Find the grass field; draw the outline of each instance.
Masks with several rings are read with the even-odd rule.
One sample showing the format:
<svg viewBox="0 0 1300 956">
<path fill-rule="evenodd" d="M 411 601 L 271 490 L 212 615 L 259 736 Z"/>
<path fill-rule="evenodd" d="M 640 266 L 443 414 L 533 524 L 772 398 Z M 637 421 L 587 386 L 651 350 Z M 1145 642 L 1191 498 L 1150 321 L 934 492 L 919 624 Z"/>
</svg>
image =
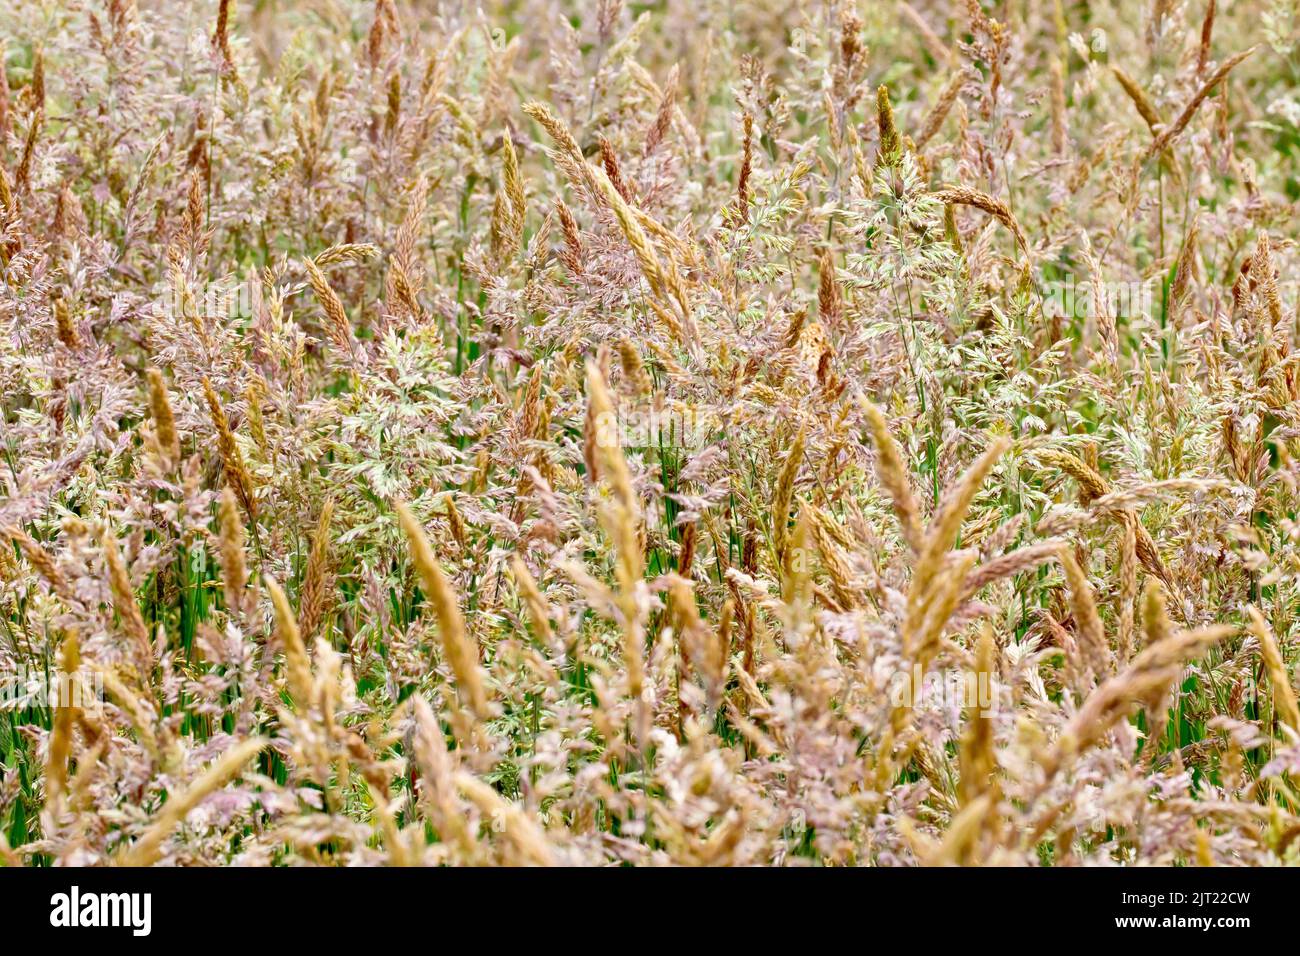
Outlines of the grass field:
<svg viewBox="0 0 1300 956">
<path fill-rule="evenodd" d="M 117 864 L 1266 865 L 1300 861 L 1300 523 L 1300 58 L 1295 0 L 879 0 L 516 0 L 512 2 L 0 0 L 0 862 L 16 866 Z"/>
</svg>

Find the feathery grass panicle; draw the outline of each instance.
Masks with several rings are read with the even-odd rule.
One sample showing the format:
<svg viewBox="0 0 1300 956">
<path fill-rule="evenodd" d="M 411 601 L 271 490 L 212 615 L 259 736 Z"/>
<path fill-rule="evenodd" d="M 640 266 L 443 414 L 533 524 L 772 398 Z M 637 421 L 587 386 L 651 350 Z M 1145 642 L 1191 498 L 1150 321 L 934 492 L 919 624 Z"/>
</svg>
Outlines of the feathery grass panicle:
<svg viewBox="0 0 1300 956">
<path fill-rule="evenodd" d="M 888 86 L 882 85 L 877 88 L 876 104 L 877 108 L 877 122 L 879 138 L 879 149 L 877 165 L 891 167 L 899 164 L 902 149 L 900 136 L 896 127 Z"/>
<path fill-rule="evenodd" d="M 1068 145 L 1068 125 L 1065 83 L 1065 69 L 1060 56 L 1052 56 L 1050 68 L 1051 86 L 1050 90 L 1052 145 L 1053 152 L 1059 156 L 1066 152 Z"/>
<path fill-rule="evenodd" d="M 841 318 L 844 306 L 842 293 L 836 279 L 834 258 L 828 246 L 820 256 L 818 267 L 818 299 L 819 313 L 823 321 L 832 326 L 838 323 Z"/>
<path fill-rule="evenodd" d="M 123 851 L 116 862 L 124 866 L 146 866 L 157 862 L 162 854 L 163 843 L 205 797 L 224 786 L 237 776 L 249 761 L 259 754 L 269 742 L 262 738 L 254 737 L 234 744 L 209 765 L 207 769 L 185 789 L 172 795 L 155 817 L 143 835 Z"/>
<path fill-rule="evenodd" d="M 1165 594 L 1160 584 L 1154 580 L 1149 580 L 1143 594 L 1143 607 L 1142 620 L 1144 639 L 1144 648 L 1157 644 L 1169 637 L 1173 629 L 1166 610 Z"/>
<path fill-rule="evenodd" d="M 288 690 L 294 705 L 298 710 L 304 712 L 312 706 L 314 698 L 310 659 L 299 628 L 297 620 L 287 597 L 280 586 L 270 575 L 265 575 L 263 582 L 271 599 L 275 614 L 277 640 L 285 655 Z"/>
<path fill-rule="evenodd" d="M 995 726 L 992 716 L 993 700 L 983 700 L 981 696 L 987 688 L 991 692 L 997 674 L 996 667 L 997 646 L 991 627 L 986 624 L 982 629 L 976 647 L 974 670 L 970 675 L 977 693 L 970 695 L 965 717 L 966 727 L 961 739 L 959 795 L 962 805 L 968 805 L 986 794 L 997 783 L 993 778 L 997 768 L 993 735 Z"/>
<path fill-rule="evenodd" d="M 467 632 L 457 596 L 438 563 L 422 527 L 405 503 L 397 501 L 395 507 L 401 527 L 406 537 L 412 561 L 420 578 L 425 596 L 434 611 L 445 656 L 451 668 L 458 689 L 465 697 L 474 714 L 482 721 L 491 716 L 483 672 L 479 664 L 477 649 Z"/>
<path fill-rule="evenodd" d="M 430 813 L 431 821 L 442 839 L 457 846 L 466 859 L 475 860 L 479 859 L 479 846 L 459 805 L 452 756 L 448 750 L 443 730 L 429 705 L 422 696 L 417 694 L 412 699 L 416 725 L 414 737 L 414 759 L 421 772 L 420 802 Z"/>
<path fill-rule="evenodd" d="M 1085 504 L 1099 504 L 1112 496 L 1111 487 L 1095 468 L 1069 452 L 1050 448 L 1037 451 L 1035 455 L 1040 464 L 1059 469 L 1075 479 L 1079 486 L 1081 501 Z M 1169 576 L 1150 533 L 1140 523 L 1130 504 L 1116 510 L 1115 515 L 1124 528 L 1131 527 L 1136 539 L 1135 547 L 1137 556 L 1146 570 L 1169 585 Z"/>
<path fill-rule="evenodd" d="M 118 546 L 116 537 L 111 527 L 106 526 L 101 536 L 101 540 L 114 607 L 119 623 L 129 641 L 129 651 L 133 656 L 142 679 L 148 683 L 154 667 L 154 654 L 148 631 L 135 595 L 135 590 Z"/>
<path fill-rule="evenodd" d="M 309 641 L 313 639 L 328 610 L 330 577 L 330 526 L 334 511 L 334 499 L 327 498 L 321 510 L 312 540 L 301 592 L 299 608 L 299 624 L 304 641 Z"/>
<path fill-rule="evenodd" d="M 966 76 L 963 70 L 954 70 L 942 89 L 924 120 L 920 131 L 915 140 L 916 150 L 921 150 L 939 133 L 957 101 L 966 82 Z M 1065 105 L 1062 92 L 1061 106 Z M 1054 128 L 1054 137 L 1058 135 Z M 1056 105 L 1054 100 L 1054 110 Z"/>
<path fill-rule="evenodd" d="M 523 104 L 522 110 L 539 124 L 556 144 L 558 151 L 556 155 L 557 162 L 563 167 L 568 175 L 583 185 L 592 201 L 599 204 L 605 192 L 604 187 L 591 166 L 587 163 L 581 150 L 569 129 L 546 104 L 534 101 Z"/>
<path fill-rule="evenodd" d="M 16 198 L 13 193 L 13 188 L 8 173 L 0 166 L 0 209 L 7 219 L 17 219 L 19 212 Z M 12 243 L 8 245 L 16 248 L 16 244 Z M 12 253 L 7 251 L 6 255 Z"/>
<path fill-rule="evenodd" d="M 737 204 L 741 221 L 748 221 L 751 198 L 750 180 L 753 172 L 753 115 L 747 111 L 742 118 L 743 133 L 741 166 L 737 178 Z"/>
<path fill-rule="evenodd" d="M 484 813 L 502 822 L 505 836 L 512 848 L 511 862 L 525 865 L 540 866 L 552 866 L 556 864 L 555 854 L 543 831 L 515 805 L 507 801 L 491 787 L 474 777 L 460 772 L 456 777 L 457 787 Z"/>
<path fill-rule="evenodd" d="M 1209 62 L 1211 45 L 1217 5 L 1215 0 L 1208 0 L 1201 28 L 1196 67 L 1196 76 L 1203 75 Z"/>
<path fill-rule="evenodd" d="M 62 684 L 56 685 L 57 691 L 53 706 L 53 715 L 46 764 L 46 782 L 51 791 L 50 797 L 56 801 L 62 797 L 68 783 L 68 765 L 73 745 L 72 734 L 80 709 L 75 700 L 72 684 L 80 666 L 80 651 L 78 635 L 74 630 L 65 635 L 60 648 L 60 672 Z"/>
<path fill-rule="evenodd" d="M 582 151 L 566 125 L 562 122 L 546 104 L 534 101 L 523 104 L 522 108 L 523 112 L 533 118 L 557 144 L 562 151 L 577 160 L 581 162 Z"/>
<path fill-rule="evenodd" d="M 597 189 L 613 212 L 623 234 L 634 254 L 652 295 L 651 306 L 673 335 L 690 349 L 698 347 L 692 316 L 680 278 L 670 255 L 665 259 L 661 258 L 642 226 L 642 221 L 619 193 L 607 175 L 602 172 L 595 177 Z"/>
<path fill-rule="evenodd" d="M 1173 143 L 1184 132 L 1199 107 L 1214 89 L 1241 63 L 1254 54 L 1257 48 L 1253 46 L 1230 57 L 1218 66 L 1215 70 L 1197 90 L 1188 101 L 1179 115 L 1156 136 L 1142 155 L 1141 162 L 1144 163 L 1152 157 L 1161 153 Z"/>
<path fill-rule="evenodd" d="M 586 380 L 589 412 L 588 420 L 595 428 L 594 446 L 602 474 L 607 478 L 618 503 L 631 519 L 635 520 L 640 512 L 639 500 L 634 490 L 631 474 L 621 451 L 619 436 L 620 423 L 611 396 L 600 368 L 595 362 L 588 361 L 586 367 Z"/>
<path fill-rule="evenodd" d="M 1273 328 L 1277 328 L 1283 322 L 1283 312 L 1281 298 L 1276 281 L 1276 273 L 1270 240 L 1266 231 L 1261 231 L 1257 238 L 1255 250 L 1251 257 L 1250 276 L 1258 286 L 1260 295 L 1264 302 Z"/>
<path fill-rule="evenodd" d="M 1159 130 L 1163 125 L 1163 120 L 1145 92 L 1141 87 L 1123 68 L 1116 64 L 1111 64 L 1111 70 L 1125 92 L 1133 103 L 1137 111 L 1153 134 L 1157 134 Z"/>
<path fill-rule="evenodd" d="M 943 495 L 927 530 L 922 555 L 922 561 L 940 555 L 953 547 L 961 525 L 966 517 L 972 502 L 995 465 L 1010 446 L 1010 440 L 1004 436 L 998 436 L 993 438 L 977 459 Z"/>
<path fill-rule="evenodd" d="M 166 731 L 159 725 L 157 708 L 153 701 L 144 698 L 119 675 L 117 669 L 92 661 L 91 666 L 101 682 L 108 698 L 115 700 L 127 717 L 140 745 L 150 758 L 161 767 L 171 768 L 175 762 L 171 747 L 159 739 Z"/>
<path fill-rule="evenodd" d="M 1235 632 L 1234 627 L 1223 625 L 1203 629 L 1171 633 L 1145 648 L 1123 672 L 1102 682 L 1089 696 L 1080 710 L 1065 727 L 1060 738 L 1042 763 L 1046 777 L 1049 781 L 1061 767 L 1083 751 L 1099 742 L 1133 707 L 1135 702 L 1149 698 L 1154 693 L 1162 693 L 1178 676 L 1185 663 L 1198 657 L 1211 647 Z"/>
<path fill-rule="evenodd" d="M 52 305 L 56 322 L 56 330 L 60 342 L 68 349 L 74 351 L 80 348 L 82 344 L 80 336 L 71 318 L 66 301 L 61 298 L 55 298 Z"/>
<path fill-rule="evenodd" d="M 803 463 L 805 439 L 804 429 L 799 430 L 789 448 L 784 465 L 779 475 L 773 498 L 772 515 L 774 548 L 778 564 L 783 563 L 791 504 L 794 497 L 795 482 Z"/>
<path fill-rule="evenodd" d="M 72 584 L 58 566 L 48 551 L 26 532 L 16 526 L 10 526 L 2 530 L 4 538 L 15 543 L 27 561 L 65 605 L 72 606 L 77 600 Z"/>
<path fill-rule="evenodd" d="M 1131 659 L 1134 651 L 1135 629 L 1135 609 L 1138 592 L 1138 578 L 1136 544 L 1136 523 L 1125 522 L 1122 528 L 1119 545 L 1120 612 L 1116 645 L 1119 664 L 1123 665 Z"/>
<path fill-rule="evenodd" d="M 613 494 L 612 506 L 601 509 L 601 520 L 606 532 L 615 545 L 619 608 L 622 617 L 623 653 L 629 696 L 641 702 L 645 677 L 640 620 L 641 612 L 638 590 L 644 571 L 643 551 L 638 530 L 641 516 L 641 504 L 620 446 L 618 417 L 599 365 L 589 359 L 586 364 L 586 381 L 588 404 L 587 421 L 594 431 L 591 439 L 600 469 Z M 643 708 L 637 738 L 644 737 L 645 712 Z"/>
<path fill-rule="evenodd" d="M 1194 275 L 1199 236 L 1199 217 L 1193 219 L 1188 229 L 1176 263 L 1174 279 L 1169 293 L 1169 311 L 1171 322 L 1176 325 L 1191 292 Z"/>
<path fill-rule="evenodd" d="M 498 263 L 504 263 L 513 258 L 518 251 L 523 233 L 526 211 L 524 187 L 513 142 L 508 130 L 502 135 L 502 182 L 493 207 L 490 238 L 494 257 Z"/>
<path fill-rule="evenodd" d="M 561 261 L 572 276 L 582 271 L 583 247 L 580 229 L 572 211 L 564 201 L 557 197 L 553 206 L 559 215 L 565 246 L 558 254 Z"/>
<path fill-rule="evenodd" d="M 372 261 L 380 255 L 380 249 L 372 243 L 345 243 L 332 245 L 314 257 L 313 261 L 318 268 L 322 270 L 332 266 L 345 263 L 362 264 Z"/>
<path fill-rule="evenodd" d="M 244 539 L 244 528 L 235 494 L 228 485 L 223 488 L 218 505 L 219 553 L 224 595 L 227 609 L 233 616 L 243 615 L 245 604 L 244 597 L 248 575 Z"/>
<path fill-rule="evenodd" d="M 904 650 L 924 673 L 937 649 L 936 645 L 949 618 L 967 589 L 967 576 L 974 564 L 976 555 L 969 551 L 954 554 L 950 552 L 972 501 L 994 465 L 1009 446 L 1009 440 L 1000 436 L 992 441 L 987 449 L 944 494 L 918 549 L 907 597 L 907 613 L 904 625 Z"/>
<path fill-rule="evenodd" d="M 314 293 L 325 314 L 327 332 L 336 349 L 346 357 L 352 357 L 354 349 L 354 341 L 351 325 L 341 300 L 330 285 L 320 267 L 311 258 L 302 260 Z"/>
<path fill-rule="evenodd" d="M 536 636 L 547 646 L 552 642 L 553 635 L 547 603 L 533 576 L 519 556 L 515 555 L 511 558 L 511 573 L 526 608 Z"/>
<path fill-rule="evenodd" d="M 628 203 L 634 203 L 633 195 L 630 187 L 623 176 L 622 167 L 617 154 L 613 145 L 605 135 L 601 134 L 596 138 L 600 148 L 601 162 L 605 172 L 619 194 Z"/>
<path fill-rule="evenodd" d="M 1248 606 L 1247 610 L 1250 620 L 1249 629 L 1259 643 L 1261 655 L 1273 689 L 1274 705 L 1278 718 L 1300 736 L 1300 708 L 1297 704 L 1295 691 L 1291 684 L 1289 674 L 1273 634 L 1262 614 L 1253 606 Z"/>
<path fill-rule="evenodd" d="M 23 144 L 21 155 L 14 178 L 14 187 L 20 195 L 25 195 L 29 192 L 31 185 L 31 176 L 36 150 L 36 145 L 44 126 L 45 116 L 43 109 L 38 109 L 30 118 L 27 134 Z M 34 90 L 37 84 L 33 83 Z"/>
<path fill-rule="evenodd" d="M 1091 587 L 1083 570 L 1069 547 L 1063 547 L 1058 554 L 1069 588 L 1069 597 L 1079 640 L 1079 646 L 1087 665 L 1098 678 L 1106 676 L 1112 670 L 1112 655 Z"/>
<path fill-rule="evenodd" d="M 219 0 L 217 19 L 212 42 L 222 55 L 224 61 L 227 65 L 232 61 L 229 46 L 229 24 L 232 0 Z"/>
<path fill-rule="evenodd" d="M 152 367 L 147 370 L 147 378 L 149 390 L 149 403 L 156 437 L 164 458 L 163 464 L 168 471 L 174 470 L 179 464 L 181 455 L 180 442 L 170 401 L 164 380 L 160 371 Z"/>
<path fill-rule="evenodd" d="M 648 156 L 653 153 L 666 136 L 673 116 L 676 103 L 679 74 L 679 64 L 673 64 L 663 88 L 655 119 L 646 136 L 643 152 Z"/>
<path fill-rule="evenodd" d="M 643 399 L 649 396 L 653 390 L 653 383 L 639 352 L 634 344 L 626 338 L 619 338 L 617 345 L 623 374 L 632 385 L 636 397 Z"/>
<path fill-rule="evenodd" d="M 453 539 L 461 549 L 467 548 L 469 541 L 469 533 L 451 492 L 443 496 L 444 510 Z"/>
<path fill-rule="evenodd" d="M 1055 560 L 1063 544 L 1061 538 L 1049 538 L 982 562 L 973 570 L 966 583 L 964 599 L 972 597 L 981 589 L 996 581 L 1032 570 L 1051 560 Z"/>
<path fill-rule="evenodd" d="M 1011 231 L 1018 245 L 1026 256 L 1031 255 L 1027 238 L 1020 224 L 1006 203 L 978 190 L 966 186 L 958 185 L 941 188 L 932 194 L 937 201 L 950 205 L 964 205 L 979 209 L 994 217 Z"/>
<path fill-rule="evenodd" d="M 34 116 L 45 112 L 47 95 L 46 90 L 45 52 L 43 45 L 36 45 L 32 52 L 32 60 L 30 86 L 29 109 Z"/>
<path fill-rule="evenodd" d="M 7 74 L 7 69 L 0 67 L 0 142 L 6 142 L 12 131 L 12 100 L 10 87 Z M 7 56 L 7 41 L 0 41 L 0 64 L 4 63 Z"/>
<path fill-rule="evenodd" d="M 861 404 L 868 421 L 877 455 L 877 475 L 892 501 L 901 526 L 904 539 L 914 552 L 920 553 L 923 545 L 920 514 L 911 490 L 909 478 L 903 465 L 900 450 L 889 429 L 882 412 L 872 402 L 862 399 Z"/>
<path fill-rule="evenodd" d="M 202 382 L 210 416 L 217 434 L 217 445 L 227 486 L 233 489 L 250 520 L 256 522 L 257 508 L 252 475 L 247 468 L 220 400 L 207 377 L 203 376 Z"/>
</svg>

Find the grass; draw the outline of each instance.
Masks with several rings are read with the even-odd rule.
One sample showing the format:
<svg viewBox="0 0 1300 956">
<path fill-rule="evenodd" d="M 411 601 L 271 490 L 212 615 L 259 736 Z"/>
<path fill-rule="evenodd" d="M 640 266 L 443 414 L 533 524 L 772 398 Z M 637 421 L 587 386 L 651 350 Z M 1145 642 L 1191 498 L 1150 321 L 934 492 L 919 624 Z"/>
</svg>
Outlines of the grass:
<svg viewBox="0 0 1300 956">
<path fill-rule="evenodd" d="M 1292 6 L 1280 1 L 1133 5 L 872 3 L 490 3 L 478 12 L 393 1 L 113 3 L 0 4 L 0 378 L 0 861 L 9 865 L 1075 865 L 1269 865 L 1297 861 L 1300 716 L 1296 703 L 1300 393 L 1296 215 L 1300 104 Z"/>
</svg>

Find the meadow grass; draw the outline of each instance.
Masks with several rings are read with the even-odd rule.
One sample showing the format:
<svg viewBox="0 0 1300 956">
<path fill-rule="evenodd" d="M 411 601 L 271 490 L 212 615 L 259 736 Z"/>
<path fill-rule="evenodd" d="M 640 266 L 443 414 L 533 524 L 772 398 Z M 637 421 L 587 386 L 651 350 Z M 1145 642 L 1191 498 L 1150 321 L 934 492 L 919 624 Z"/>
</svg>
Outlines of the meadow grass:
<svg viewBox="0 0 1300 956">
<path fill-rule="evenodd" d="M 873 865 L 1282 864 L 1300 854 L 1300 713 L 1296 701 L 1300 598 L 1300 245 L 1300 75 L 1293 1 L 1172 0 L 491 2 L 0 0 L 0 861 L 10 865 Z"/>
</svg>

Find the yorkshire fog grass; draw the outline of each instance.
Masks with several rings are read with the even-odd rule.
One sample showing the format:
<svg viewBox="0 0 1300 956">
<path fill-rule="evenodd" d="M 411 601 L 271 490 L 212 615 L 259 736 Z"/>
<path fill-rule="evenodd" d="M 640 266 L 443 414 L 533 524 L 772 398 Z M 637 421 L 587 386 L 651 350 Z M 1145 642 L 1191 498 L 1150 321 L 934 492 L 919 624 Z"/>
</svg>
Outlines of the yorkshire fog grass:
<svg viewBox="0 0 1300 956">
<path fill-rule="evenodd" d="M 0 0 L 0 862 L 10 865 L 542 865 L 1283 864 L 1300 855 L 1300 313 L 1300 14 L 1289 0 L 1174 0 L 493 2 Z"/>
</svg>

